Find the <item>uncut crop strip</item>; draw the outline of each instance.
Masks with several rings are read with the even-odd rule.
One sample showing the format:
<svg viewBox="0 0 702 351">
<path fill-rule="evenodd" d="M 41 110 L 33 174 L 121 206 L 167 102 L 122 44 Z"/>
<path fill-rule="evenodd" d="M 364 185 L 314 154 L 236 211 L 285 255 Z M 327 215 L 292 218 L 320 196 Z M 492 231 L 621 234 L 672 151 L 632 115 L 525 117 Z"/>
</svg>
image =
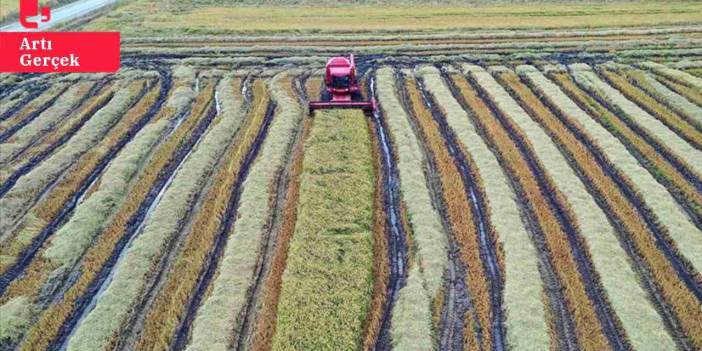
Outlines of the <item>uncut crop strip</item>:
<svg viewBox="0 0 702 351">
<path fill-rule="evenodd" d="M 694 127 L 665 107 L 657 102 L 638 87 L 628 82 L 626 78 L 607 69 L 597 69 L 597 71 L 604 80 L 612 86 L 620 91 L 623 95 L 636 104 L 645 111 L 659 120 L 667 127 L 676 133 L 683 139 L 698 150 L 702 149 L 702 132 L 698 131 Z"/>
<path fill-rule="evenodd" d="M 373 114 L 373 118 L 369 120 L 369 124 L 372 129 L 371 137 L 376 165 L 377 176 L 376 183 L 376 218 L 374 222 L 375 230 L 381 232 L 375 236 L 384 236 L 377 239 L 378 245 L 377 250 L 381 250 L 384 246 L 388 252 L 378 253 L 376 266 L 383 265 L 376 270 L 376 288 L 381 290 L 376 294 L 380 310 L 378 330 L 374 340 L 367 341 L 366 349 L 385 350 L 391 347 L 391 324 L 394 306 L 400 289 L 406 284 L 410 245 L 408 234 L 409 230 L 399 188 L 399 179 L 394 146 L 389 136 L 382 110 L 378 110 Z M 375 77 L 369 77 L 366 92 L 370 96 L 377 98 L 375 87 Z"/>
<path fill-rule="evenodd" d="M 9 114 L 7 119 L 0 121 L 0 143 L 4 143 L 7 139 L 20 129 L 30 122 L 55 103 L 56 100 L 68 89 L 70 85 L 66 83 L 56 83 L 50 88 L 15 112 L 16 113 Z"/>
<path fill-rule="evenodd" d="M 687 335 L 699 334 L 699 325 L 693 322 L 702 318 L 701 312 L 693 306 L 698 303 L 694 293 L 686 288 L 685 284 L 678 279 L 676 268 L 666 257 L 666 253 L 658 248 L 660 241 L 656 239 L 657 228 L 650 226 L 644 218 L 648 215 L 638 205 L 638 195 L 632 192 L 631 180 L 624 179 L 611 162 L 584 131 L 582 126 L 571 118 L 578 107 L 554 84 L 532 67 L 522 67 L 522 74 L 542 97 L 554 115 L 544 112 L 542 124 L 552 131 L 559 141 L 567 150 L 583 178 L 587 179 L 605 212 L 619 220 L 620 226 L 619 231 L 624 248 L 639 268 L 644 287 L 650 290 L 649 298 L 655 302 L 662 311 L 663 318 L 678 340 L 684 340 L 685 335 L 680 335 L 679 330 L 685 330 Z M 659 327 L 641 328 L 638 321 L 645 320 L 655 323 L 655 316 L 645 312 L 648 308 L 636 308 L 637 326 L 630 330 L 663 330 Z M 635 345 L 638 338 L 652 339 L 660 336 L 656 334 L 641 335 L 637 332 L 628 331 Z M 621 313 L 623 325 L 627 328 L 628 320 L 625 313 Z M 630 301 L 636 301 L 638 296 L 629 296 Z M 627 290 L 620 294 L 630 294 Z M 652 340 L 657 346 L 659 341 Z M 688 344 L 686 349 L 691 349 Z"/>
<path fill-rule="evenodd" d="M 213 166 L 217 163 L 231 137 L 230 133 L 223 129 L 224 123 L 218 123 L 211 126 L 180 165 L 170 185 L 166 187 L 162 198 L 145 221 L 142 228 L 120 256 L 108 278 L 93 298 L 95 307 L 83 314 L 66 344 L 67 350 L 86 350 L 105 349 L 117 341 L 118 333 L 134 311 L 130 306 L 140 304 L 143 296 L 152 281 L 160 275 L 169 252 L 177 241 L 177 237 L 191 217 L 192 213 L 191 207 L 196 202 Z M 203 102 L 194 113 L 198 115 L 205 115 L 205 119 L 212 120 L 216 114 L 214 99 L 214 83 L 208 80 L 202 89 Z"/>
<path fill-rule="evenodd" d="M 54 153 L 42 163 L 23 176 L 18 179 L 14 186 L 7 191 L 0 200 L 0 205 L 4 210 L 3 222 L 0 228 L 3 232 L 9 231 L 46 192 L 51 190 L 51 185 L 55 183 L 64 172 L 71 173 L 79 170 L 83 172 L 91 168 L 81 169 L 81 162 L 73 163 L 83 157 L 90 158 L 91 153 L 87 153 L 99 143 L 103 135 L 114 127 L 122 118 L 127 111 L 134 106 L 147 90 L 143 81 L 134 81 L 125 85 L 108 104 L 101 109 L 59 150 Z M 1 255 L 14 257 L 12 248 L 8 253 L 3 247 Z M 0 271 L 6 274 L 8 267 L 5 261 L 0 266 Z"/>
<path fill-rule="evenodd" d="M 577 188 L 568 192 L 567 186 L 561 186 L 565 194 L 572 202 L 578 216 L 582 234 L 590 250 L 594 268 L 599 272 L 603 290 L 611 303 L 613 311 L 621 321 L 623 329 L 636 349 L 653 344 L 663 347 L 674 347 L 674 342 L 670 335 L 663 333 L 649 333 L 648 330 L 664 330 L 665 326 L 657 312 L 646 297 L 647 293 L 639 284 L 635 268 L 621 262 L 620 258 L 627 256 L 627 252 L 620 245 L 618 233 L 608 220 L 606 213 L 611 213 L 600 208 L 596 201 L 599 197 L 587 193 L 588 181 L 579 179 L 576 173 L 584 171 L 581 167 L 574 168 L 572 162 L 568 162 L 573 171 L 568 178 L 570 182 L 580 181 Z M 546 131 L 556 136 L 559 149 L 563 150 L 564 139 L 568 141 L 569 151 L 562 160 L 563 164 L 577 157 L 591 162 L 586 166 L 595 167 L 594 160 L 586 157 L 589 153 L 586 147 L 577 143 L 567 129 L 560 124 L 556 118 L 529 88 L 520 81 L 518 76 L 512 72 L 497 73 L 503 85 L 529 114 L 534 123 L 544 128 L 543 137 L 546 138 Z M 618 194 L 612 182 L 606 190 Z M 586 201 L 576 200 L 577 193 L 585 195 Z M 610 180 L 603 172 L 598 174 L 599 179 Z M 568 177 L 562 175 L 553 178 L 563 180 Z M 546 165 L 548 169 L 556 169 L 555 165 Z M 612 218 L 611 223 L 617 223 L 617 218 Z M 598 166 L 587 170 L 599 170 Z M 577 211 L 585 208 L 585 213 Z M 543 155 L 546 151 L 542 150 L 539 154 Z M 537 139 L 529 138 L 533 142 Z M 642 329 L 642 325 L 648 326 Z"/>
<path fill-rule="evenodd" d="M 556 345 L 559 341 L 551 339 L 545 308 L 542 297 L 545 291 L 539 271 L 539 261 L 536 248 L 530 237 L 529 230 L 522 221 L 519 205 L 516 201 L 517 197 L 509 185 L 509 181 L 498 160 L 481 137 L 472 119 L 468 118 L 464 109 L 455 98 L 435 68 L 423 68 L 420 73 L 426 85 L 426 89 L 434 98 L 443 111 L 445 122 L 437 121 L 445 140 L 456 149 L 464 148 L 476 162 L 477 175 L 484 182 L 485 200 L 496 234 L 501 240 L 501 244 L 504 254 L 504 297 L 503 304 L 505 313 L 506 343 L 517 349 L 526 349 L 532 347 L 548 349 L 550 344 Z"/>
<path fill-rule="evenodd" d="M 272 115 L 266 111 L 269 104 L 263 84 L 260 80 L 253 84 L 254 98 L 250 116 L 247 121 L 243 121 L 243 112 L 240 105 L 232 103 L 233 97 L 233 79 L 224 79 L 220 84 L 227 85 L 220 90 L 224 99 L 222 112 L 225 116 L 229 114 L 238 131 L 233 143 L 229 150 L 222 166 L 214 177 L 214 183 L 203 202 L 203 206 L 193 224 L 178 257 L 174 263 L 167 281 L 161 289 L 161 293 L 153 304 L 140 331 L 141 337 L 133 347 L 141 349 L 162 349 L 181 346 L 173 341 L 186 339 L 189 332 L 189 324 L 202 298 L 216 267 L 217 261 L 226 242 L 226 236 L 236 215 L 240 187 L 264 137 Z M 202 243 L 212 243 L 211 247 Z"/>
<path fill-rule="evenodd" d="M 1 189 L 9 188 L 14 185 L 21 176 L 27 173 L 34 167 L 69 140 L 96 112 L 107 104 L 112 99 L 114 93 L 109 85 L 91 94 L 78 111 L 74 112 L 59 124 L 40 138 L 40 140 L 36 140 L 18 153 L 15 154 L 13 158 L 9 160 L 7 165 L 0 174 Z"/>
<path fill-rule="evenodd" d="M 360 111 L 338 111 L 317 111 L 306 141 L 300 185 L 299 205 L 295 230 L 290 242 L 278 305 L 276 331 L 272 341 L 272 350 L 303 350 L 327 348 L 357 349 L 363 340 L 362 335 L 363 325 L 371 298 L 373 257 L 371 236 L 373 184 L 371 145 L 364 116 Z M 313 295 L 314 301 L 308 300 Z"/>
<path fill-rule="evenodd" d="M 702 129 L 702 108 L 692 103 L 682 96 L 671 90 L 647 73 L 642 71 L 629 68 L 623 70 L 631 82 L 643 89 L 652 96 L 660 103 L 668 106 L 688 122 L 698 129 Z"/>
<path fill-rule="evenodd" d="M 674 198 L 659 184 L 655 184 L 655 179 L 645 174 L 636 175 L 633 173 L 641 170 L 636 162 L 633 164 L 627 163 L 615 162 L 624 166 L 630 166 L 623 170 L 629 178 L 635 179 L 634 183 L 638 185 L 645 203 L 656 215 L 660 223 L 666 228 L 678 249 L 688 262 L 693 270 L 699 272 L 702 264 L 702 257 L 699 253 L 702 248 L 702 242 L 691 240 L 695 233 L 699 233 L 700 231 L 683 210 L 675 202 Z M 628 162 L 633 161 L 627 156 L 621 155 Z M 575 71 L 573 73 L 577 78 L 581 72 Z M 583 86 L 587 87 L 586 81 Z M 588 71 L 584 73 L 593 73 Z"/>
<path fill-rule="evenodd" d="M 425 163 L 418 139 L 411 127 L 409 117 L 395 94 L 395 80 L 391 69 L 385 68 L 378 72 L 378 96 L 392 140 L 397 149 L 397 164 L 402 198 L 407 210 L 413 243 L 416 249 L 408 268 L 406 285 L 400 289 L 393 311 L 391 323 L 391 337 L 395 348 L 432 348 L 432 314 L 438 311 L 432 311 L 432 303 L 439 297 L 443 273 L 447 263 L 447 238 L 438 213 L 433 206 L 426 178 L 422 170 Z"/>
<path fill-rule="evenodd" d="M 0 165 L 5 165 L 33 143 L 40 139 L 45 134 L 66 118 L 72 111 L 76 109 L 93 93 L 97 83 L 89 81 L 84 81 L 71 85 L 68 89 L 62 93 L 54 104 L 45 110 L 29 123 L 15 133 L 2 143 L 0 149 Z"/>
<path fill-rule="evenodd" d="M 49 235 L 55 231 L 56 227 L 76 206 L 79 198 L 85 193 L 92 182 L 97 179 L 112 158 L 153 115 L 146 114 L 147 110 L 152 106 L 159 93 L 159 89 L 150 88 L 150 92 L 146 95 L 149 89 L 145 88 L 134 101 L 135 105 L 124 112 L 124 116 L 110 130 L 110 137 L 103 139 L 94 145 L 77 159 L 75 163 L 67 168 L 66 174 L 52 185 L 38 202 L 26 213 L 24 218 L 15 229 L 16 234 L 11 241 L 6 243 L 0 252 L 5 257 L 16 257 L 16 261 L 5 261 L 12 262 L 12 266 L 0 265 L 3 282 L 14 279 L 20 273 Z M 0 292 L 4 290 L 5 286 L 0 284 Z"/>
<path fill-rule="evenodd" d="M 168 133 L 166 140 L 154 152 L 133 185 L 130 194 L 83 258 L 78 268 L 82 267 L 83 273 L 63 295 L 61 300 L 52 305 L 43 313 L 23 344 L 23 349 L 45 349 L 62 345 L 109 275 L 121 254 L 137 233 L 145 219 L 159 202 L 165 189 L 172 181 L 176 171 L 211 122 L 210 116 L 201 112 L 207 102 L 205 94 L 200 94 L 193 104 L 195 112 L 190 113 L 194 95 L 192 84 L 196 76 L 191 70 L 180 67 L 174 71 L 175 84 L 168 100 L 156 119 L 168 121 Z M 67 259 L 60 255 L 52 254 L 60 259 Z M 59 252 L 68 250 L 60 250 L 58 245 L 55 250 Z"/>
<path fill-rule="evenodd" d="M 616 107 L 627 116 L 635 121 L 634 123 L 642 128 L 652 136 L 665 144 L 680 159 L 685 162 L 687 167 L 693 171 L 698 176 L 702 175 L 702 151 L 696 149 L 686 142 L 662 123 L 630 101 L 618 91 L 598 78 L 596 74 L 591 70 L 589 66 L 579 65 L 574 65 L 570 67 L 577 82 L 591 90 L 606 102 Z"/>
<path fill-rule="evenodd" d="M 275 183 L 292 146 L 303 115 L 301 106 L 290 94 L 292 81 L 291 72 L 283 72 L 275 76 L 269 84 L 269 91 L 274 103 L 275 115 L 269 128 L 257 161 L 251 167 L 243 188 L 238 209 L 238 217 L 228 235 L 227 244 L 220 260 L 219 271 L 210 284 L 211 291 L 197 310 L 197 314 L 192 324 L 192 336 L 186 349 L 227 350 L 237 336 L 233 335 L 237 329 L 240 312 L 244 309 L 247 302 L 247 291 L 252 284 L 259 255 L 252 254 L 260 249 L 263 238 L 266 234 L 271 213 L 270 200 L 276 189 Z M 229 306 L 225 310 L 220 306 Z"/>
<path fill-rule="evenodd" d="M 311 122 L 311 118 L 303 118 L 302 125 L 296 136 L 291 155 L 285 169 L 281 175 L 275 200 L 276 204 L 276 211 L 273 217 L 270 236 L 267 241 L 265 251 L 262 255 L 259 270 L 256 274 L 255 282 L 241 323 L 236 333 L 236 350 L 242 350 L 248 348 L 255 350 L 269 350 L 276 326 L 276 316 L 282 281 L 282 276 L 285 269 L 290 240 L 294 232 L 297 219 L 297 207 L 304 149 L 304 141 L 309 132 Z M 294 84 L 299 84 L 297 94 L 302 105 L 307 101 L 308 91 L 312 92 L 312 96 L 319 96 L 320 79 L 316 78 L 309 79 L 304 75 L 297 78 Z M 267 255 L 271 255 L 268 259 L 268 267 L 264 266 Z M 306 83 L 306 89 L 301 86 Z"/>
<path fill-rule="evenodd" d="M 443 347 L 472 349 L 481 348 L 487 350 L 504 350 L 504 332 L 502 322 L 502 312 L 501 299 L 503 280 L 502 276 L 503 268 L 498 264 L 491 229 L 484 217 L 483 192 L 474 187 L 476 173 L 467 166 L 474 163 L 472 159 L 467 163 L 465 150 L 457 149 L 452 140 L 444 139 L 438 125 L 446 119 L 442 116 L 434 117 L 432 113 L 440 113 L 426 91 L 420 91 L 415 80 L 410 80 L 404 84 L 409 101 L 404 104 L 411 107 L 413 117 L 423 134 L 423 138 L 432 156 L 435 170 L 441 181 L 442 197 L 463 267 L 463 274 L 458 279 L 463 281 L 466 296 L 461 298 L 471 300 L 470 304 L 474 310 L 475 317 L 467 317 L 467 311 L 458 312 L 458 331 L 453 332 L 464 336 L 454 341 L 452 345 L 442 343 Z M 455 306 L 460 311 L 461 307 Z"/>
<path fill-rule="evenodd" d="M 661 169 L 674 171 L 674 168 L 664 168 L 665 164 L 662 160 L 651 157 L 656 155 L 655 150 L 645 142 L 641 140 L 609 111 L 576 85 L 565 72 L 552 75 L 553 79 L 573 102 L 577 102 L 576 108 L 566 99 L 563 103 L 572 117 L 576 119 L 611 158 L 613 163 L 631 180 L 641 199 L 637 205 L 647 214 L 644 218 L 650 228 L 659 228 L 656 240 L 678 271 L 681 278 L 700 300 L 702 297 L 702 291 L 696 286 L 694 269 L 687 273 L 690 266 L 676 249 L 675 241 L 671 240 L 669 236 L 683 240 L 694 245 L 688 238 L 689 232 L 677 231 L 677 226 L 681 225 L 690 228 L 690 224 L 681 223 L 680 220 L 687 220 L 683 213 L 677 214 L 672 211 L 678 211 L 678 205 L 667 191 L 656 180 L 655 175 L 661 172 L 650 171 L 648 175 L 643 172 L 647 162 L 641 162 L 642 166 L 637 163 L 637 158 L 644 158 L 641 154 L 629 154 L 629 145 L 633 145 L 639 152 L 649 156 Z"/>
<path fill-rule="evenodd" d="M 547 187 L 543 184 L 547 179 L 535 162 L 525 151 L 526 146 L 517 143 L 509 137 L 518 131 L 506 129 L 503 119 L 496 107 L 490 108 L 488 97 L 482 99 L 477 89 L 465 79 L 454 76 L 453 80 L 479 126 L 486 134 L 487 140 L 498 150 L 504 166 L 518 182 L 521 188 L 519 192 L 525 199 L 531 214 L 540 228 L 539 241 L 543 240 L 566 294 L 568 307 L 572 312 L 579 344 L 583 349 L 610 349 L 609 343 L 598 318 L 597 308 L 592 300 L 580 270 L 584 252 L 573 246 L 576 232 L 571 219 L 565 220 L 555 211 L 564 209 L 546 193 L 557 188 Z M 494 123 L 496 118 L 500 123 Z"/>
</svg>

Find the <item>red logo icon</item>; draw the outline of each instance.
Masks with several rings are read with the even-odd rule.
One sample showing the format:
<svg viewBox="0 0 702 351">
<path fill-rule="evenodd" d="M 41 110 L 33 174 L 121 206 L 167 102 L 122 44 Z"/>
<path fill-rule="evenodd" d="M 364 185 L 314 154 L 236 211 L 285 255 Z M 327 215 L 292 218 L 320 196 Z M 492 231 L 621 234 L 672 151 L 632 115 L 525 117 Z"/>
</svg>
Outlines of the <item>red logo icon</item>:
<svg viewBox="0 0 702 351">
<path fill-rule="evenodd" d="M 28 29 L 38 29 L 38 22 L 30 21 L 31 17 L 41 16 L 39 22 L 48 22 L 51 18 L 51 11 L 49 6 L 41 6 L 41 10 L 39 4 L 39 0 L 20 0 L 20 22 L 22 26 Z"/>
</svg>

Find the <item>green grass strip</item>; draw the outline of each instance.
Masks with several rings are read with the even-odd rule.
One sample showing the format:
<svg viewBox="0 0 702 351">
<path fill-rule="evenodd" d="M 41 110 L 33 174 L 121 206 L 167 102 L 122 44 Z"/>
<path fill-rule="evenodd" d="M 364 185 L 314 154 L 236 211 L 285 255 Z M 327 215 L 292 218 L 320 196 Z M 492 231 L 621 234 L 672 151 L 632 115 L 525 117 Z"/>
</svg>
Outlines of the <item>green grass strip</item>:
<svg viewBox="0 0 702 351">
<path fill-rule="evenodd" d="M 374 180 L 370 139 L 365 118 L 357 111 L 329 111 L 316 114 L 305 149 L 298 207 L 298 218 L 288 254 L 287 268 L 284 273 L 278 311 L 277 332 L 273 340 L 273 350 L 342 350 L 357 349 L 361 341 L 362 325 L 370 303 L 373 281 L 372 271 L 373 263 L 372 238 L 371 233 Z"/>
</svg>

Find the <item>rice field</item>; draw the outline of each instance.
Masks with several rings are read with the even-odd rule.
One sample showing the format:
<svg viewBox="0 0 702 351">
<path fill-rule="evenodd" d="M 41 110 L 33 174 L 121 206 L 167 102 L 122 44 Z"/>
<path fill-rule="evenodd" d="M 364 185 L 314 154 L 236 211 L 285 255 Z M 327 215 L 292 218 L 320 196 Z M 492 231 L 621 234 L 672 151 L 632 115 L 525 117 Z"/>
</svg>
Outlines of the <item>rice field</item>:
<svg viewBox="0 0 702 351">
<path fill-rule="evenodd" d="M 702 26 L 683 26 L 494 30 L 449 32 L 439 28 L 403 33 L 388 31 L 375 35 L 350 31 L 335 37 L 312 31 L 291 37 L 252 26 L 251 35 L 239 32 L 177 36 L 124 36 L 121 71 L 112 75 L 90 74 L 0 75 L 0 350 L 701 350 L 702 339 Z M 350 46 L 355 54 L 364 95 L 378 100 L 377 113 L 333 109 L 308 114 L 307 101 L 319 99 L 326 56 L 346 54 Z M 94 30 L 119 13 L 81 25 Z"/>
</svg>

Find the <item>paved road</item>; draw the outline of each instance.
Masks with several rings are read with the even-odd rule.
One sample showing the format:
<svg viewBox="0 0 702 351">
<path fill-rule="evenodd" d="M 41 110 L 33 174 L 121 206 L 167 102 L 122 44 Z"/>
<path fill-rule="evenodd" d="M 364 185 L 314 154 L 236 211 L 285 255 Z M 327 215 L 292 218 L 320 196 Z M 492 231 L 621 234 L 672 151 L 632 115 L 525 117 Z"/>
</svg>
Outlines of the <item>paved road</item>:
<svg viewBox="0 0 702 351">
<path fill-rule="evenodd" d="M 58 8 L 52 8 L 51 14 L 52 16 L 50 23 L 40 23 L 39 26 L 38 31 L 49 29 L 57 24 L 78 18 L 108 5 L 116 2 L 116 0 L 80 0 Z M 0 27 L 0 31 L 32 31 L 21 26 L 19 22 L 18 22 Z"/>
</svg>

